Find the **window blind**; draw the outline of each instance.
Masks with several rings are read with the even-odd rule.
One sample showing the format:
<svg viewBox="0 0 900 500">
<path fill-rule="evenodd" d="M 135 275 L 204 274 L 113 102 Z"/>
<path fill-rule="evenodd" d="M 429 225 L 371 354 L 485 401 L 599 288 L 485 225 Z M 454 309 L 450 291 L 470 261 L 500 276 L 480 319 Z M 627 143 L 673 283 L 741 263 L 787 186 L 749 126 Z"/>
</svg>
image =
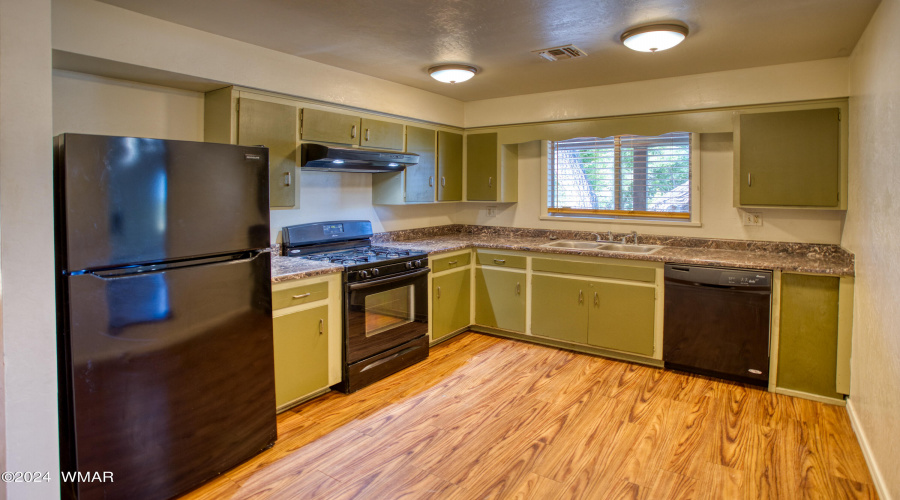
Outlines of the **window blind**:
<svg viewBox="0 0 900 500">
<path fill-rule="evenodd" d="M 550 142 L 548 150 L 548 214 L 571 214 L 679 218 L 690 218 L 691 198 L 691 132 L 673 132 L 658 136 L 621 135 L 602 138 L 589 137 Z"/>
</svg>

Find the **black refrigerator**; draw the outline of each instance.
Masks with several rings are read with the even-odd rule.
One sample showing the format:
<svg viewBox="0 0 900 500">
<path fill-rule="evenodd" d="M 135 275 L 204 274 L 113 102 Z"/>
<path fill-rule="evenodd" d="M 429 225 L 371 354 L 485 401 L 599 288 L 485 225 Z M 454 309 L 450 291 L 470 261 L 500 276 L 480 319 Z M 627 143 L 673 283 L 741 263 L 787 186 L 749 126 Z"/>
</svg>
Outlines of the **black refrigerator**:
<svg viewBox="0 0 900 500">
<path fill-rule="evenodd" d="M 73 134 L 64 134 L 55 139 L 55 161 L 59 384 L 62 471 L 84 473 L 93 480 L 62 482 L 62 497 L 88 499 L 167 499 L 189 490 L 271 446 L 276 438 L 269 240 L 268 152 L 265 148 L 165 140 Z"/>
</svg>

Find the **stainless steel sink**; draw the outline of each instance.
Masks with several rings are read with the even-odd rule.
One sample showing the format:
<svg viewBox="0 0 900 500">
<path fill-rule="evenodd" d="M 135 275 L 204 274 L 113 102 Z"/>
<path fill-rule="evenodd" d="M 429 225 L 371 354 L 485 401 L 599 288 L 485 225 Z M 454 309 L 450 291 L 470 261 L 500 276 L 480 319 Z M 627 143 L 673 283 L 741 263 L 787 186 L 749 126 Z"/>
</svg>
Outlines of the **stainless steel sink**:
<svg viewBox="0 0 900 500">
<path fill-rule="evenodd" d="M 559 240 L 553 242 L 542 245 L 542 246 L 558 248 L 583 249 L 597 249 L 602 243 L 580 240 Z"/>
<path fill-rule="evenodd" d="M 601 250 L 632 253 L 637 253 L 650 254 L 662 248 L 662 246 L 652 245 L 637 245 L 631 244 L 609 243 L 598 244 L 596 249 Z"/>
</svg>

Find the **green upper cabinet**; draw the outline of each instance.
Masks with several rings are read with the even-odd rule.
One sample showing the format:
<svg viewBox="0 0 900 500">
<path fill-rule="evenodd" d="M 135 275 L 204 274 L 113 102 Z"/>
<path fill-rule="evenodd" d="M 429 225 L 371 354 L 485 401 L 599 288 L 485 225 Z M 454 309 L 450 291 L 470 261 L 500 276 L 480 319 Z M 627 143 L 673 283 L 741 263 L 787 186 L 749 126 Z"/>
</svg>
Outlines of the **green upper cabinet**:
<svg viewBox="0 0 900 500">
<path fill-rule="evenodd" d="M 475 289 L 475 324 L 490 327 L 519 332 L 525 332 L 526 307 L 525 298 L 526 274 L 524 271 L 478 268 L 476 272 Z"/>
<path fill-rule="evenodd" d="M 332 143 L 350 145 L 358 145 L 360 134 L 360 118 L 356 116 L 324 111 L 316 109 L 304 108 L 302 112 L 302 120 L 301 137 L 303 141 Z"/>
<path fill-rule="evenodd" d="M 471 281 L 469 268 L 432 278 L 432 340 L 437 340 L 447 335 L 470 325 L 470 287 Z"/>
<path fill-rule="evenodd" d="M 404 146 L 403 141 L 403 125 L 401 124 L 366 118 L 361 118 L 361 131 L 359 145 L 364 147 L 382 149 L 388 149 L 402 151 Z"/>
<path fill-rule="evenodd" d="M 474 201 L 517 202 L 518 167 L 518 144 L 501 145 L 498 141 L 498 133 L 479 133 L 466 135 L 466 183 L 467 189 L 466 200 Z"/>
<path fill-rule="evenodd" d="M 467 200 L 472 201 L 476 200 L 497 201 L 498 172 L 497 133 L 484 133 L 482 134 L 471 134 L 466 137 L 466 152 Z"/>
<path fill-rule="evenodd" d="M 437 148 L 436 131 L 408 125 L 407 130 L 407 152 L 419 155 L 419 162 L 415 165 L 405 168 L 405 201 L 411 203 L 426 203 L 435 201 L 436 154 Z"/>
<path fill-rule="evenodd" d="M 462 193 L 463 165 L 462 159 L 463 147 L 463 139 L 461 134 L 444 131 L 438 131 L 437 166 L 437 201 L 462 201 Z"/>
<path fill-rule="evenodd" d="M 532 275 L 532 286 L 531 328 L 533 334 L 550 338 L 583 344 L 587 343 L 588 312 L 587 299 L 590 289 L 590 283 L 584 280 L 544 275 Z"/>
<path fill-rule="evenodd" d="M 837 371 L 841 361 L 838 357 L 839 347 L 839 318 L 840 278 L 831 276 L 815 276 L 784 273 L 781 279 L 781 298 L 777 377 L 776 387 L 838 399 L 844 397 L 837 391 Z"/>
<path fill-rule="evenodd" d="M 275 317 L 273 337 L 274 348 L 276 407 L 280 408 L 315 391 L 328 387 L 328 305 L 323 305 L 315 308 Z"/>
<path fill-rule="evenodd" d="M 395 123 L 309 108 L 304 108 L 302 112 L 301 125 L 301 137 L 303 141 L 363 146 L 369 148 L 398 150 L 403 150 L 403 124 Z"/>
<path fill-rule="evenodd" d="M 246 98 L 241 97 L 237 109 L 238 118 L 237 135 L 237 145 L 265 145 L 269 150 L 269 185 L 270 207 L 293 207 L 295 203 L 295 190 L 297 135 L 297 108 L 294 106 Z"/>
<path fill-rule="evenodd" d="M 846 171 L 846 142 L 847 126 L 841 122 L 845 106 L 836 106 L 778 111 L 749 111 L 737 112 L 735 122 L 736 206 L 846 209 Z"/>
<path fill-rule="evenodd" d="M 654 354 L 654 329 L 656 297 L 655 287 L 615 283 L 596 282 L 591 284 L 591 304 L 588 331 L 588 344 L 610 349 L 649 356 Z"/>
</svg>

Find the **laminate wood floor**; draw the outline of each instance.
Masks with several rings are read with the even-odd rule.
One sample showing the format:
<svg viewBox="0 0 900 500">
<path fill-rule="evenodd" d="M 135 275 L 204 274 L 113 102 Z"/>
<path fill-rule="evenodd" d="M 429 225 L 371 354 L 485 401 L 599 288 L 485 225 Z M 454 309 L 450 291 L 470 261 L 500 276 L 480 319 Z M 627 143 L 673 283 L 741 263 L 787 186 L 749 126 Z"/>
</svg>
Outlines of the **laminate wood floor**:
<svg viewBox="0 0 900 500">
<path fill-rule="evenodd" d="M 500 498 L 568 499 L 572 498 L 713 499 L 876 498 L 875 489 L 844 408 L 774 394 L 750 387 L 468 332 L 433 348 L 429 359 L 349 396 L 333 392 L 279 415 L 276 446 L 184 497 L 191 499 L 295 498 L 299 499 Z"/>
</svg>

